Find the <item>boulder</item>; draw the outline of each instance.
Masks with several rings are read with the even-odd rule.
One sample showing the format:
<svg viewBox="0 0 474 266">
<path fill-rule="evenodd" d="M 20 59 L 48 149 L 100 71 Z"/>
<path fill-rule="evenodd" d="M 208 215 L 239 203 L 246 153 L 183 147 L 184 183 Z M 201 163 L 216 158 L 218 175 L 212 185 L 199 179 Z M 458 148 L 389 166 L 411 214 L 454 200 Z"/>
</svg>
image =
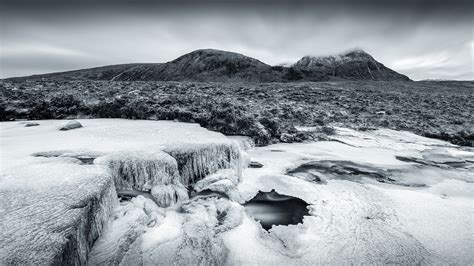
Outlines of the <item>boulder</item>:
<svg viewBox="0 0 474 266">
<path fill-rule="evenodd" d="M 25 127 L 29 127 L 38 126 L 41 124 L 34 122 L 27 122 L 25 125 Z"/>
<path fill-rule="evenodd" d="M 82 126 L 80 122 L 73 120 L 74 121 L 69 121 L 67 124 L 60 128 L 61 131 L 71 130 L 72 129 L 81 128 Z"/>
</svg>

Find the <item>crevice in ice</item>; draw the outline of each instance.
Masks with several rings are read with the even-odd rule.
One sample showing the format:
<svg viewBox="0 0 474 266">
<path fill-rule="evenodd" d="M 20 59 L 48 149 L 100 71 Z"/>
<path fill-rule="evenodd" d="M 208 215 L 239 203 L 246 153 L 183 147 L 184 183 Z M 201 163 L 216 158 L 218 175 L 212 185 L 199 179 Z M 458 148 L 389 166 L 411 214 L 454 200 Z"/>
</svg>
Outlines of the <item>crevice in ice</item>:
<svg viewBox="0 0 474 266">
<path fill-rule="evenodd" d="M 351 161 L 337 160 L 323 160 L 319 161 L 312 161 L 304 163 L 295 168 L 288 170 L 285 174 L 300 178 L 304 180 L 320 184 L 327 184 L 327 180 L 345 180 L 360 183 L 362 183 L 365 178 L 376 180 L 377 182 L 409 187 L 425 187 L 426 184 L 403 182 L 402 180 L 398 180 L 396 176 L 396 170 L 389 170 L 368 165 L 359 164 Z"/>
<path fill-rule="evenodd" d="M 33 157 L 37 157 L 54 158 L 63 159 L 80 164 L 91 165 L 92 165 L 94 160 L 98 157 L 102 156 L 104 154 L 103 153 L 91 151 L 81 151 L 59 150 L 54 150 L 52 151 L 41 152 L 33 153 L 32 155 Z"/>
<path fill-rule="evenodd" d="M 429 151 L 421 151 L 421 157 L 407 156 L 403 156 L 399 155 L 394 157 L 398 160 L 405 162 L 416 163 L 422 165 L 441 168 L 445 169 L 450 168 L 463 168 L 468 169 L 473 167 L 473 162 L 468 159 L 455 157 L 447 154 L 432 152 L 428 150 Z"/>
<path fill-rule="evenodd" d="M 280 194 L 273 190 L 269 192 L 265 192 L 259 191 L 256 196 L 244 204 L 245 209 L 248 214 L 259 222 L 265 230 L 271 229 L 273 225 L 286 225 L 302 223 L 303 217 L 309 215 L 308 204 L 304 201 L 298 198 Z"/>
<path fill-rule="evenodd" d="M 65 236 L 67 239 L 66 245 L 63 246 L 63 250 L 54 257 L 51 265 L 86 265 L 88 255 L 94 243 L 102 234 L 104 226 L 108 220 L 113 209 L 116 205 L 116 201 L 117 197 L 115 189 L 111 180 L 109 185 L 107 185 L 101 193 L 91 199 L 84 199 L 84 201 L 69 207 L 72 209 L 80 209 L 82 219 L 78 221 L 72 229 L 68 230 L 69 234 Z"/>
</svg>

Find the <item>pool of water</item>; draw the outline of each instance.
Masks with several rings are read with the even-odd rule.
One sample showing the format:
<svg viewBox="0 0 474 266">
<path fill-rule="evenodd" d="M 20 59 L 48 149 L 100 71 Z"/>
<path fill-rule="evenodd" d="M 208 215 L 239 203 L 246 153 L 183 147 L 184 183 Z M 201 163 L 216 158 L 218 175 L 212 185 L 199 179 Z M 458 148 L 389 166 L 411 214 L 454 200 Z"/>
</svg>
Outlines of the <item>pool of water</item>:
<svg viewBox="0 0 474 266">
<path fill-rule="evenodd" d="M 244 204 L 245 209 L 248 215 L 259 221 L 264 229 L 269 230 L 274 225 L 285 225 L 302 223 L 303 216 L 308 215 L 307 203 L 300 199 L 289 196 L 279 194 L 273 190 L 270 192 L 260 192 L 251 200 Z"/>
</svg>

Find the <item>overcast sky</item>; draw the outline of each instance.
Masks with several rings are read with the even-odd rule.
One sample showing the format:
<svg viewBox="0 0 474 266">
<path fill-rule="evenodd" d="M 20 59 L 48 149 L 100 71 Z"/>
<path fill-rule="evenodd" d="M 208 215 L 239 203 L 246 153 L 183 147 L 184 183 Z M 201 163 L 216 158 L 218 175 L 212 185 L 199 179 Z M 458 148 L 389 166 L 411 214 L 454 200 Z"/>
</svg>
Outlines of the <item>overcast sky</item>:
<svg viewBox="0 0 474 266">
<path fill-rule="evenodd" d="M 335 54 L 356 48 L 365 50 L 385 65 L 414 79 L 474 79 L 473 61 L 474 41 L 474 8 L 470 1 L 459 0 L 443 1 L 402 0 L 322 1 L 300 2 L 270 1 L 213 1 L 199 2 L 173 1 L 89 0 L 84 1 L 54 0 L 1 0 L 0 5 L 0 20 L 1 33 L 0 68 L 1 78 L 59 71 L 113 64 L 137 62 L 166 62 L 195 49 L 212 48 L 233 51 L 253 57 L 271 65 L 290 64 L 307 55 L 317 56 Z"/>
</svg>

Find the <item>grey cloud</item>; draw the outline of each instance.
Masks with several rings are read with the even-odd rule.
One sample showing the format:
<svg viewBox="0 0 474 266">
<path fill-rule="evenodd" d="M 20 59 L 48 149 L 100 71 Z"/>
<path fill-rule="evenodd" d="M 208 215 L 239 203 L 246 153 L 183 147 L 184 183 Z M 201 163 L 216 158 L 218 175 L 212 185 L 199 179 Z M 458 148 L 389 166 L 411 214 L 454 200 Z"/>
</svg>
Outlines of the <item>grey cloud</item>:
<svg viewBox="0 0 474 266">
<path fill-rule="evenodd" d="M 363 48 L 384 64 L 416 79 L 433 78 L 470 78 L 467 69 L 472 68 L 472 57 L 466 60 L 466 55 L 452 57 L 455 67 L 435 64 L 421 68 L 404 66 L 398 69 L 399 61 L 422 55 L 434 54 L 447 50 L 455 50 L 474 39 L 472 29 L 472 19 L 462 15 L 471 7 L 462 1 L 455 1 L 450 6 L 437 0 L 429 5 L 424 1 L 417 1 L 421 7 L 431 6 L 431 12 L 421 12 L 419 7 L 409 9 L 412 4 L 402 0 L 398 5 L 390 0 L 383 5 L 367 0 L 356 10 L 351 10 L 352 4 L 338 0 L 334 5 L 324 0 L 320 6 L 304 1 L 294 4 L 283 1 L 262 8 L 262 4 L 254 5 L 247 1 L 231 2 L 236 8 L 225 8 L 212 2 L 192 8 L 184 2 L 180 5 L 168 3 L 162 4 L 161 9 L 106 9 L 94 8 L 96 2 L 86 2 L 83 7 L 86 11 L 66 11 L 53 15 L 46 11 L 29 14 L 16 11 L 2 17 L 2 50 L 7 51 L 0 56 L 2 66 L 1 77 L 6 77 L 130 62 L 166 62 L 194 49 L 213 48 L 239 52 L 259 59 L 270 64 L 291 63 L 306 55 L 328 55 L 354 48 Z M 12 53 L 13 48 L 25 43 L 50 47 L 57 47 L 57 51 L 79 51 L 81 56 L 65 53 L 61 55 L 45 50 L 38 54 L 32 54 L 31 49 L 17 49 Z M 448 14 L 441 16 L 443 6 L 447 11 L 463 4 L 466 8 L 455 17 Z M 43 8 L 57 4 L 59 9 L 73 6 L 48 0 L 41 1 Z M 127 1 L 119 1 L 118 6 L 132 5 Z M 32 8 L 29 1 L 19 1 Z M 11 4 L 9 9 L 14 10 L 15 5 Z"/>
</svg>

